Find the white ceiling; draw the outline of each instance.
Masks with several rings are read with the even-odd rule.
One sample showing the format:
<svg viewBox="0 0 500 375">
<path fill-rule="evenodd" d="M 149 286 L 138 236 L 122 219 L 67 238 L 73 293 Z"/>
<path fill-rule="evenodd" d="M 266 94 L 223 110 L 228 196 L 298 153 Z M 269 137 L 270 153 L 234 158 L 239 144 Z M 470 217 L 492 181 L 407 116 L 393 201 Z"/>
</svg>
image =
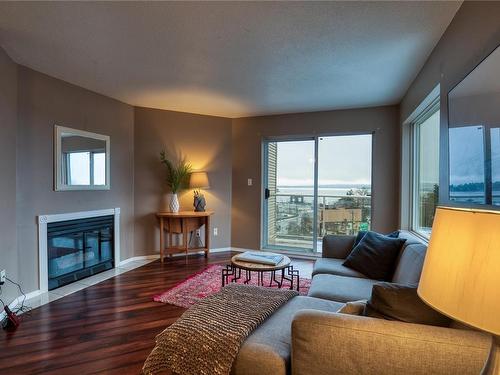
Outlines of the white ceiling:
<svg viewBox="0 0 500 375">
<path fill-rule="evenodd" d="M 350 2 L 93 2 L 0 2 L 0 44 L 15 61 L 36 70 L 133 105 L 229 117 L 386 105 L 398 103 L 460 6 L 462 2 Z"/>
</svg>

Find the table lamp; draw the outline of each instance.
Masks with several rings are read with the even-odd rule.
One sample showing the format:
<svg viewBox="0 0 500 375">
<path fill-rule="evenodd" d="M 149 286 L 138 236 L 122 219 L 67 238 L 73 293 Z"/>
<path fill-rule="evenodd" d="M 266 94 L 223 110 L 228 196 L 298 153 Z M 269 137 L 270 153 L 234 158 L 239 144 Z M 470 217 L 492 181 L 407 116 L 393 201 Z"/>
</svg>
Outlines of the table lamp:
<svg viewBox="0 0 500 375">
<path fill-rule="evenodd" d="M 500 374 L 500 218 L 500 212 L 484 210 L 437 207 L 431 236 L 417 293 L 428 305 L 454 319 L 492 334 L 492 345 L 489 357 L 481 374 Z"/>
<path fill-rule="evenodd" d="M 196 172 L 192 172 L 190 176 L 190 185 L 189 183 L 190 188 L 194 189 L 194 211 L 199 212 L 205 212 L 206 203 L 204 195 L 200 191 L 199 189 L 206 189 L 210 187 L 207 173 L 202 171 L 198 171 Z"/>
</svg>

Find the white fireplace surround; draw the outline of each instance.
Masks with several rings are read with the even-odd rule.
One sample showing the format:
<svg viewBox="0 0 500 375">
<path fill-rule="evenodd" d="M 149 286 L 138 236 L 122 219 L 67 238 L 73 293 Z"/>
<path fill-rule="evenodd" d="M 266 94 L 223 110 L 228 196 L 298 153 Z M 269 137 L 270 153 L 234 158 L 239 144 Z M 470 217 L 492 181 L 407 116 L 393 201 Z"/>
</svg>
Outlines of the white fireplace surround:
<svg viewBox="0 0 500 375">
<path fill-rule="evenodd" d="M 47 258 L 48 254 L 47 243 L 47 224 L 49 223 L 96 217 L 114 215 L 114 259 L 115 267 L 120 264 L 120 208 L 114 208 L 112 209 L 107 209 L 60 214 L 42 215 L 38 216 L 38 230 L 39 252 L 39 288 L 41 293 L 48 292 L 48 262 Z"/>
</svg>

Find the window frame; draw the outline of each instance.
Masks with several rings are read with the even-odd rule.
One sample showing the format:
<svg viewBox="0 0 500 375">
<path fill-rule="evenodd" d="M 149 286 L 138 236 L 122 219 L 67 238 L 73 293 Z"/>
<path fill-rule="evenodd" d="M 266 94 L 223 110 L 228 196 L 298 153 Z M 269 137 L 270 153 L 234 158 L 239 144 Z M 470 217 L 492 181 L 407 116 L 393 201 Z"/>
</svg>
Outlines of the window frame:
<svg viewBox="0 0 500 375">
<path fill-rule="evenodd" d="M 430 239 L 430 233 L 420 230 L 418 222 L 419 218 L 419 210 L 420 196 L 419 192 L 420 182 L 420 178 L 419 174 L 420 168 L 420 126 L 427 120 L 437 112 L 439 111 L 441 116 L 440 97 L 436 96 L 410 123 L 410 182 L 409 187 L 410 191 L 409 218 L 408 222 L 410 231 L 420 237 L 426 240 Z M 438 156 L 438 168 L 440 168 L 440 161 Z M 441 151 L 440 149 L 437 154 L 440 155 Z"/>
</svg>

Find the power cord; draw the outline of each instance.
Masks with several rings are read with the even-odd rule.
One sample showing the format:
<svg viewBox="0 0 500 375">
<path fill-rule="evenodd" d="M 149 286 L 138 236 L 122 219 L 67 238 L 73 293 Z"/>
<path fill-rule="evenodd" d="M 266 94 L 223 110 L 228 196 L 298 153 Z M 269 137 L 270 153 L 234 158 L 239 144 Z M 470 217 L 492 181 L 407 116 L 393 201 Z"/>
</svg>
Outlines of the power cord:
<svg viewBox="0 0 500 375">
<path fill-rule="evenodd" d="M 29 316 L 32 309 L 28 306 L 25 306 L 25 302 L 27 298 L 27 297 L 22 288 L 21 285 L 11 279 L 7 277 L 6 276 L 6 280 L 15 285 L 16 285 L 23 298 L 20 306 L 13 310 L 13 313 L 17 315 L 20 314 L 26 314 Z M 0 298 L 0 302 L 2 305 L 2 311 L 4 310 L 6 306 L 9 306 Z M 0 296 L 2 295 L 2 288 L 0 285 Z"/>
<path fill-rule="evenodd" d="M 2 302 L 2 311 L 4 310 L 5 306 L 5 304 L 1 298 L 0 299 L 1 304 Z M 0 296 L 2 295 L 2 290 L 0 285 Z"/>
<path fill-rule="evenodd" d="M 14 311 L 15 314 L 24 313 L 28 313 L 31 311 L 31 307 L 26 306 L 24 305 L 27 297 L 26 296 L 26 295 L 22 289 L 21 285 L 7 277 L 6 276 L 6 280 L 15 285 L 18 287 L 20 293 L 22 294 L 23 298 L 22 303 L 21 301 L 21 306 Z"/>
</svg>

